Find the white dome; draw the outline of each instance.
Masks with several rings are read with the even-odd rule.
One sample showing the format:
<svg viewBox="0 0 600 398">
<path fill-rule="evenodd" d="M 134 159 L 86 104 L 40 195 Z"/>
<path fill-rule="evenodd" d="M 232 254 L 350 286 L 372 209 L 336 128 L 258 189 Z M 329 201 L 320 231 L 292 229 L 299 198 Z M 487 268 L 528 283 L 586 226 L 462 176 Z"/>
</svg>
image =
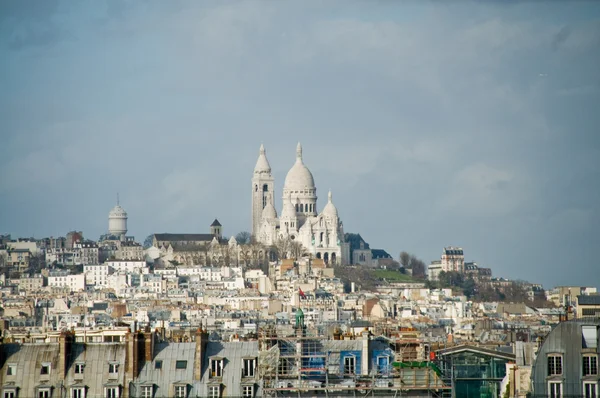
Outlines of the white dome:
<svg viewBox="0 0 600 398">
<path fill-rule="evenodd" d="M 275 208 L 271 202 L 269 201 L 265 207 L 262 212 L 262 218 L 271 220 L 277 218 L 277 213 Z"/>
<path fill-rule="evenodd" d="M 298 142 L 297 151 L 296 162 L 289 171 L 285 179 L 284 188 L 290 191 L 314 189 L 315 185 L 313 176 L 309 169 L 304 164 L 302 158 L 302 147 Z"/>
<path fill-rule="evenodd" d="M 269 163 L 266 157 L 266 151 L 263 145 L 261 144 L 259 156 L 254 170 L 254 173 L 271 173 L 271 168 Z"/>
<path fill-rule="evenodd" d="M 109 218 L 125 218 L 127 217 L 127 213 L 126 212 L 121 206 L 117 204 L 109 213 Z"/>
<path fill-rule="evenodd" d="M 328 202 L 323 210 L 322 214 L 327 217 L 333 218 L 337 218 L 338 217 L 338 213 L 337 209 L 333 203 L 332 202 L 332 197 L 331 190 L 328 195 Z"/>
<path fill-rule="evenodd" d="M 281 219 L 289 218 L 295 218 L 297 215 L 295 207 L 292 202 L 291 200 L 291 196 L 289 193 L 288 196 L 284 201 L 283 208 L 281 216 Z"/>
</svg>

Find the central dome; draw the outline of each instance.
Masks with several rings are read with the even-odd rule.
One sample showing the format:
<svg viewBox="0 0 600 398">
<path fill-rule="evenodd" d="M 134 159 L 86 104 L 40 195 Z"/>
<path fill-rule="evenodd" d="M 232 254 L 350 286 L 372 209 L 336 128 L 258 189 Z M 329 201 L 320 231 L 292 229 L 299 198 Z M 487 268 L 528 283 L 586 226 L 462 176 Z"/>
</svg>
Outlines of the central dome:
<svg viewBox="0 0 600 398">
<path fill-rule="evenodd" d="M 297 148 L 296 162 L 287 174 L 284 185 L 284 189 L 291 191 L 297 191 L 309 189 L 314 189 L 315 185 L 313 176 L 309 169 L 304 164 L 302 158 L 302 148 L 299 142 Z"/>
</svg>

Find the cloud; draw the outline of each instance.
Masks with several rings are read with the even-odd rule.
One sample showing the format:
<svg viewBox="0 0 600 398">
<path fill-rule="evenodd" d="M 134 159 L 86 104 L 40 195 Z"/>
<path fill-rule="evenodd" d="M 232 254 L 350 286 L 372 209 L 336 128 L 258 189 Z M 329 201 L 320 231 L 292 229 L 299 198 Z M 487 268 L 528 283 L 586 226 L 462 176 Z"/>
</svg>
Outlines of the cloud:
<svg viewBox="0 0 600 398">
<path fill-rule="evenodd" d="M 294 157 L 295 143 L 301 141 L 322 198 L 330 187 L 347 230 L 361 232 L 376 247 L 414 252 L 427 260 L 436 259 L 443 244 L 461 244 L 479 264 L 493 263 L 507 277 L 535 278 L 540 268 L 513 265 L 531 253 L 541 253 L 559 234 L 546 227 L 547 219 L 569 208 L 597 218 L 592 199 L 597 193 L 597 113 L 591 109 L 598 100 L 598 29 L 591 12 L 563 13 L 562 5 L 544 14 L 531 4 L 425 4 L 341 2 L 311 3 L 210 2 L 125 2 L 57 3 L 41 9 L 18 8 L 4 14 L 0 28 L 4 42 L 0 77 L 5 88 L 0 98 L 0 165 L 3 171 L 0 193 L 7 211 L 0 221 L 15 233 L 23 231 L 22 218 L 33 213 L 37 231 L 53 236 L 77 227 L 94 236 L 102 234 L 117 191 L 130 215 L 131 231 L 139 237 L 155 231 L 204 232 L 214 217 L 220 217 L 227 234 L 249 229 L 249 196 L 247 190 L 260 143 L 265 143 L 279 192 Z M 596 249 L 584 240 L 572 242 L 581 260 Z M 592 232 L 590 225 L 577 221 L 570 226 L 575 236 Z M 556 262 L 544 260 L 557 274 L 546 278 L 553 283 L 564 276 Z M 50 218 L 43 209 L 59 209 L 64 217 Z M 504 244 L 520 248 L 512 253 L 495 248 Z"/>
</svg>

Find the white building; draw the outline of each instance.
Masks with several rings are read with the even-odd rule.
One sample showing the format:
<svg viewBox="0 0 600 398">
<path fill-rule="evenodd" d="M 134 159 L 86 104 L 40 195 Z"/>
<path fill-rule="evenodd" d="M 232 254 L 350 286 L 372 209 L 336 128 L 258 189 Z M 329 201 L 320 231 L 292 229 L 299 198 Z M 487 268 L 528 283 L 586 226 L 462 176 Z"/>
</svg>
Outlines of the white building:
<svg viewBox="0 0 600 398">
<path fill-rule="evenodd" d="M 98 287 L 108 287 L 108 277 L 111 272 L 112 274 L 112 269 L 109 265 L 105 264 L 97 264 L 93 265 L 84 265 L 83 269 L 87 285 L 94 285 Z"/>
<path fill-rule="evenodd" d="M 446 272 L 453 271 L 463 273 L 464 271 L 464 253 L 462 248 L 458 247 L 454 247 L 450 246 L 444 248 L 441 258 L 441 264 L 442 270 Z"/>
<path fill-rule="evenodd" d="M 332 196 L 330 191 L 327 204 L 319 214 L 317 210 L 317 191 L 312 173 L 303 163 L 302 148 L 299 143 L 296 152 L 296 161 L 286 176 L 283 189 L 283 209 L 279 218 L 274 205 L 274 180 L 264 147 L 261 145 L 252 180 L 252 231 L 257 240 L 266 245 L 276 244 L 279 239 L 288 239 L 302 243 L 307 253 L 317 258 L 322 258 L 326 263 L 345 264 L 349 262 L 349 246 L 344 240 L 343 224 L 339 218 L 337 209 L 332 202 Z"/>
<path fill-rule="evenodd" d="M 148 273 L 147 268 L 145 260 L 108 260 L 105 264 L 111 267 L 116 271 L 123 271 L 129 273 Z"/>
<path fill-rule="evenodd" d="M 51 272 L 48 277 L 48 286 L 58 288 L 69 288 L 71 292 L 76 292 L 85 290 L 85 274 L 77 274 L 71 275 L 67 272 L 63 271 L 59 271 L 57 272 Z"/>
</svg>

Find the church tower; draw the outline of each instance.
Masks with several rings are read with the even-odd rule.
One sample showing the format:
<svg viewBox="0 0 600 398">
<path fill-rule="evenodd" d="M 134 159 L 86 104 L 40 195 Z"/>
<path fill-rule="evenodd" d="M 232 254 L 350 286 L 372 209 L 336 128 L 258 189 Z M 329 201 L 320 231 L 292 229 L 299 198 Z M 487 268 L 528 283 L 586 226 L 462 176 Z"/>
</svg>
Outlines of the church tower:
<svg viewBox="0 0 600 398">
<path fill-rule="evenodd" d="M 259 156 L 254 171 L 252 181 L 252 234 L 256 239 L 260 239 L 259 237 L 261 221 L 263 210 L 268 203 L 274 204 L 274 179 L 271 172 L 271 168 L 266 156 L 266 151 L 263 145 L 261 144 Z"/>
</svg>

